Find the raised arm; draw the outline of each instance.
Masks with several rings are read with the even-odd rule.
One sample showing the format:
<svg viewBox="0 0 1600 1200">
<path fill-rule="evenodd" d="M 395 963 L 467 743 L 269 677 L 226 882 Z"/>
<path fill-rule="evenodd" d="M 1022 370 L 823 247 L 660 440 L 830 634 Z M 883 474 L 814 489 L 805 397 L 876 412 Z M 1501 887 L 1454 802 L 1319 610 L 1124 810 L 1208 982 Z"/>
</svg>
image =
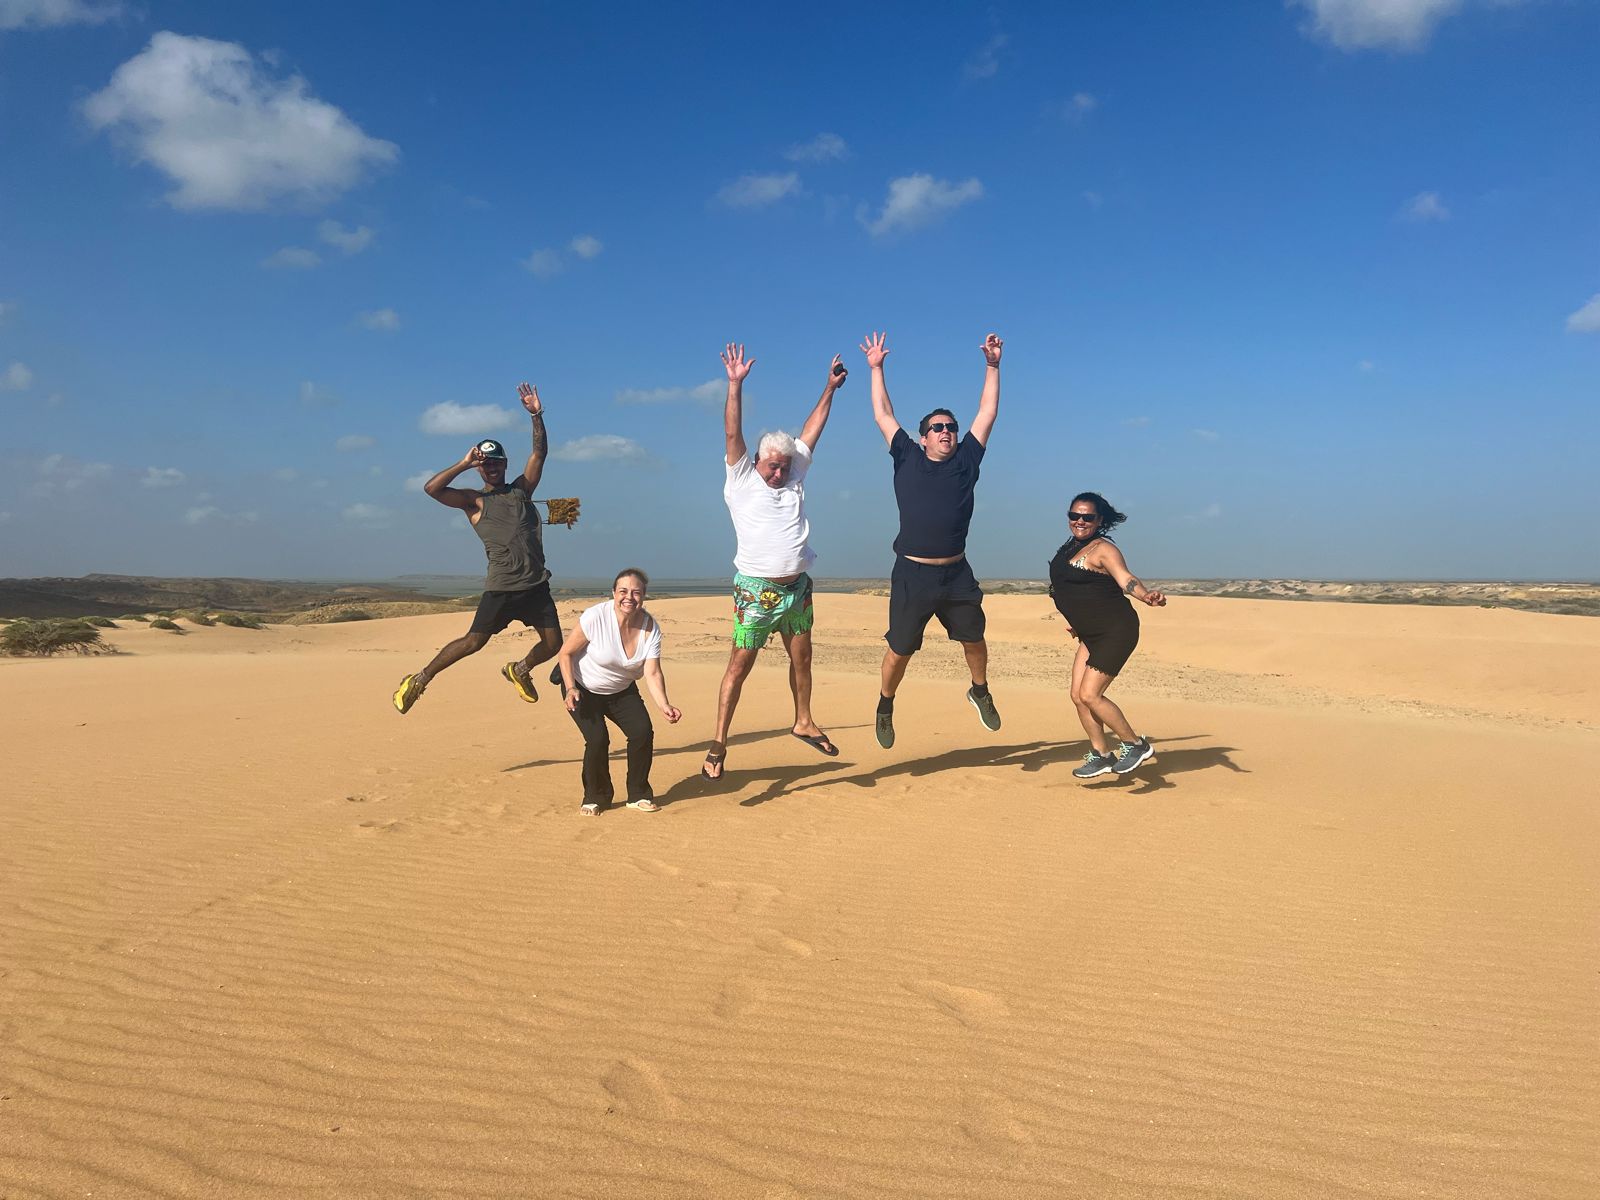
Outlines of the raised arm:
<svg viewBox="0 0 1600 1200">
<path fill-rule="evenodd" d="M 1099 545 L 1103 548 L 1099 556 L 1099 566 L 1114 578 L 1127 595 L 1153 607 L 1165 606 L 1167 598 L 1158 590 L 1148 589 L 1129 569 L 1119 548 L 1112 543 L 1102 539 Z"/>
<path fill-rule="evenodd" d="M 645 662 L 643 671 L 646 687 L 658 708 L 671 724 L 675 724 L 681 717 L 681 712 L 671 704 L 667 696 L 665 680 L 660 658 L 649 658 Z"/>
<path fill-rule="evenodd" d="M 724 416 L 725 432 L 725 461 L 731 467 L 748 453 L 742 430 L 742 384 L 754 364 L 753 358 L 746 360 L 743 344 L 728 343 L 721 357 L 728 378 L 728 385 Z"/>
<path fill-rule="evenodd" d="M 476 443 L 461 460 L 437 473 L 425 483 L 423 489 L 426 494 L 440 503 L 470 513 L 474 512 L 479 504 L 480 494 L 475 490 L 470 491 L 450 486 L 454 479 L 464 471 L 478 467 L 485 460 Z"/>
<path fill-rule="evenodd" d="M 813 452 L 830 415 L 832 400 L 836 391 L 847 379 L 848 371 L 843 365 L 841 356 L 835 355 L 830 366 L 827 381 L 820 397 L 807 419 L 798 439 Z"/>
<path fill-rule="evenodd" d="M 530 415 L 532 423 L 531 451 L 523 473 L 512 485 L 530 496 L 540 481 L 548 449 L 547 436 L 542 413 L 542 405 L 535 386 L 522 382 L 518 388 L 519 398 Z"/>
<path fill-rule="evenodd" d="M 860 347 L 866 357 L 871 373 L 871 395 L 874 419 L 886 442 L 892 444 L 896 433 L 900 431 L 900 426 L 894 414 L 887 389 L 883 364 L 888 351 L 885 345 L 887 333 L 872 333 L 864 340 Z"/>
<path fill-rule="evenodd" d="M 986 362 L 985 379 L 978 411 L 969 431 L 980 444 L 986 445 L 998 412 L 1000 389 L 1000 364 L 1004 341 L 997 335 L 991 332 L 985 339 L 981 346 Z"/>
</svg>

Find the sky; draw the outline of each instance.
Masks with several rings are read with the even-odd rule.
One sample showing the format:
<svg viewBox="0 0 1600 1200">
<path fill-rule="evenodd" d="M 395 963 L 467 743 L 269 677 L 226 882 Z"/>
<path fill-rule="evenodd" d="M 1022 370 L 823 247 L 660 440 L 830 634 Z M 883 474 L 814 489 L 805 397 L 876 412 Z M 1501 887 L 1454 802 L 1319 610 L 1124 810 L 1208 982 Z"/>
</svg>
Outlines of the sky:
<svg viewBox="0 0 1600 1200">
<path fill-rule="evenodd" d="M 366 579 L 482 573 L 483 549 L 461 515 L 426 498 L 420 483 L 488 435 L 526 452 L 517 382 L 539 385 L 552 447 L 539 495 L 581 497 L 580 524 L 545 537 L 557 583 L 637 565 L 664 579 L 729 575 L 734 539 L 722 497 L 721 346 L 740 341 L 757 362 L 746 387 L 746 435 L 803 424 L 837 352 L 850 368 L 806 483 L 817 577 L 887 577 L 896 527 L 890 459 L 872 419 L 862 336 L 888 331 L 888 389 L 903 424 L 940 405 L 970 423 L 982 387 L 984 334 L 1006 339 L 1001 408 L 985 459 L 968 551 L 979 577 L 1042 577 L 1076 492 L 1097 489 L 1130 517 L 1117 539 L 1142 577 L 1600 579 L 1600 86 L 1600 5 L 1591 0 L 1273 0 L 1211 4 L 672 6 L 277 0 L 272 4 L 0 0 L 0 576 L 124 574 Z"/>
</svg>

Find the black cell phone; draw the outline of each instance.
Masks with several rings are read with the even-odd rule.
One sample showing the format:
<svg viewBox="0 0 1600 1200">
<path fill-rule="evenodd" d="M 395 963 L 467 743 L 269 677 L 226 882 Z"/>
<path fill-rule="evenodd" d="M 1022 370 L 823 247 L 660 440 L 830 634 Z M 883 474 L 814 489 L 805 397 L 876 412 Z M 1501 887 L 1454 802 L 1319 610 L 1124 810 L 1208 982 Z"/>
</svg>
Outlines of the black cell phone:
<svg viewBox="0 0 1600 1200">
<path fill-rule="evenodd" d="M 835 376 L 843 375 L 846 373 L 846 369 L 842 363 L 838 363 L 833 366 L 832 373 Z"/>
</svg>

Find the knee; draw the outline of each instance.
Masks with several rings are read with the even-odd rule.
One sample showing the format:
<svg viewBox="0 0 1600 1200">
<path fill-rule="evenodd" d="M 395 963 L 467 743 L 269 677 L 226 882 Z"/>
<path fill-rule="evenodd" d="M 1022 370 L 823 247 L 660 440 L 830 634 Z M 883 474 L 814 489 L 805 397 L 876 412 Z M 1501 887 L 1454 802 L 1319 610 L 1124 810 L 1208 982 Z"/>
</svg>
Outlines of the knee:
<svg viewBox="0 0 1600 1200">
<path fill-rule="evenodd" d="M 482 650 L 488 643 L 491 635 L 481 632 L 471 631 L 462 639 L 465 651 L 470 654 Z"/>
</svg>

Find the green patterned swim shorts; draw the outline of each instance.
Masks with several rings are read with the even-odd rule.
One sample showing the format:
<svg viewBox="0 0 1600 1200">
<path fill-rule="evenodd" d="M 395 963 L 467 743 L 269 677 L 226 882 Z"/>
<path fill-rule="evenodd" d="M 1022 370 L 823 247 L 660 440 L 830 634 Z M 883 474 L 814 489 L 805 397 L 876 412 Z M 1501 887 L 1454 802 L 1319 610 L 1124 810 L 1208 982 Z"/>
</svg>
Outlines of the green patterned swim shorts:
<svg viewBox="0 0 1600 1200">
<path fill-rule="evenodd" d="M 733 642 L 737 648 L 762 649 L 773 631 L 783 634 L 803 633 L 812 630 L 814 618 L 812 579 L 804 572 L 793 583 L 781 584 L 740 573 L 735 575 L 733 584 L 734 616 Z"/>
</svg>

